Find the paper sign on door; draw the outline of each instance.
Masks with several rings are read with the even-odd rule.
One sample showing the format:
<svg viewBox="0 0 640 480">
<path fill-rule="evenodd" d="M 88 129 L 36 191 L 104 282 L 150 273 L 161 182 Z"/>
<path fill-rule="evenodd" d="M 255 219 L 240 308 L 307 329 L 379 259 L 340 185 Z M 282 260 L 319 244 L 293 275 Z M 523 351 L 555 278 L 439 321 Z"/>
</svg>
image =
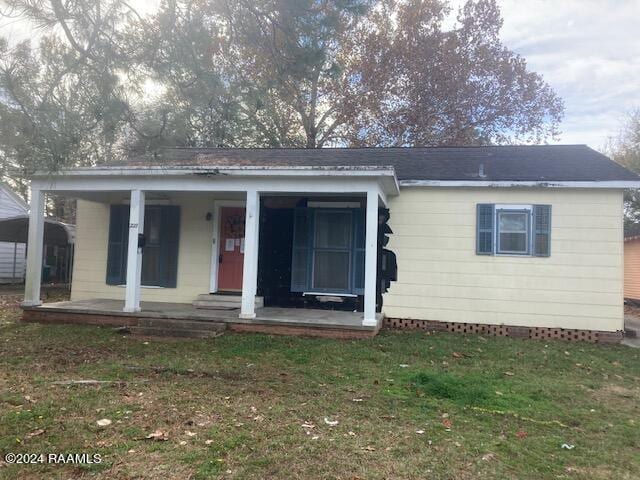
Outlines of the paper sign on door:
<svg viewBox="0 0 640 480">
<path fill-rule="evenodd" d="M 232 239 L 226 239 L 225 246 L 225 251 L 234 251 L 235 247 L 235 243 L 234 239 L 230 238 Z"/>
</svg>

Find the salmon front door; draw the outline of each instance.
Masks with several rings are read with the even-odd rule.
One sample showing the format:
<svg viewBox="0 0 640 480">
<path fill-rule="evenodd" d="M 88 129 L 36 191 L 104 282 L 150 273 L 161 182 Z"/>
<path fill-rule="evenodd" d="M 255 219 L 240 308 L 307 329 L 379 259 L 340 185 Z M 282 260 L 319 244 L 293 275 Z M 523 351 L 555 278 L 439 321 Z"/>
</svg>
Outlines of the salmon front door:
<svg viewBox="0 0 640 480">
<path fill-rule="evenodd" d="M 218 290 L 227 291 L 241 291 L 242 287 L 242 282 L 244 251 L 245 221 L 245 209 L 240 207 L 220 207 L 219 230 L 220 234 L 219 243 L 219 251 L 218 286 Z"/>
</svg>

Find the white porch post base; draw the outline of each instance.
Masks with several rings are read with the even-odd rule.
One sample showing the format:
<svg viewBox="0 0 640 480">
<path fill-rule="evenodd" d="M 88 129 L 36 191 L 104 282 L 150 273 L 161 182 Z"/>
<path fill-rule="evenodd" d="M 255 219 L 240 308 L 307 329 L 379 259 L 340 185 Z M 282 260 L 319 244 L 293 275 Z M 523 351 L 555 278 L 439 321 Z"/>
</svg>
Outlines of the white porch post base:
<svg viewBox="0 0 640 480">
<path fill-rule="evenodd" d="M 145 193 L 139 190 L 132 190 L 131 193 L 127 262 L 125 301 L 124 312 L 136 312 L 140 311 L 140 291 L 142 259 L 142 249 L 138 247 L 138 235 L 144 232 Z"/>
<path fill-rule="evenodd" d="M 377 254 L 378 209 L 378 194 L 377 189 L 368 189 L 367 194 L 366 210 L 365 263 L 364 309 L 363 326 L 377 326 L 376 311 Z"/>
<path fill-rule="evenodd" d="M 255 190 L 248 190 L 246 200 L 245 239 L 241 308 L 239 318 L 246 319 L 250 319 L 255 318 L 255 300 L 257 288 L 258 250 L 260 202 L 260 194 Z"/>
<path fill-rule="evenodd" d="M 44 195 L 42 191 L 32 188 L 31 194 L 27 254 L 27 258 L 24 300 L 22 306 L 36 306 L 41 305 L 40 295 L 42 272 L 44 225 Z"/>
</svg>

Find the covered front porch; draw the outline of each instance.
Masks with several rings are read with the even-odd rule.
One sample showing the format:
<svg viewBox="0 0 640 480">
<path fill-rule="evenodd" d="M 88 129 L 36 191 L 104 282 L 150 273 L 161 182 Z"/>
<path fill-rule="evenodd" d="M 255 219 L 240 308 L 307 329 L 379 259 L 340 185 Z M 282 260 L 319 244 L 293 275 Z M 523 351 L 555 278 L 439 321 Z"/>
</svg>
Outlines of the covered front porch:
<svg viewBox="0 0 640 480">
<path fill-rule="evenodd" d="M 33 179 L 24 308 L 26 320 L 71 319 L 75 323 L 125 324 L 136 328 L 148 323 L 148 319 L 222 323 L 236 330 L 258 330 L 279 325 L 284 334 L 287 329 L 345 330 L 376 334 L 382 319 L 376 312 L 379 208 L 385 208 L 388 196 L 399 194 L 394 170 L 386 167 L 244 167 L 159 169 L 150 167 L 125 167 L 117 169 L 81 169 Z M 78 246 L 71 302 L 41 305 L 40 296 L 42 233 L 45 192 L 78 198 L 91 206 L 78 220 Z M 305 221 L 325 225 L 340 221 L 345 231 L 320 233 L 308 249 L 289 229 L 297 225 L 299 209 L 313 213 Z M 237 304 L 232 308 L 198 308 L 197 298 L 217 293 L 234 294 Z M 273 299 L 282 298 L 283 281 L 274 289 L 274 272 L 288 254 L 290 259 L 286 281 L 295 303 L 276 303 Z M 289 225 L 275 254 L 264 250 L 278 244 L 279 232 L 271 223 L 289 215 Z M 227 223 L 242 223 L 242 232 L 226 238 L 223 231 Z M 341 311 L 325 309 L 324 299 L 346 301 Z M 154 230 L 153 224 L 166 212 L 170 221 Z M 235 260 L 238 270 L 234 276 L 228 265 Z M 225 218 L 225 209 L 235 214 L 236 219 Z"/>
<path fill-rule="evenodd" d="M 266 307 L 255 308 L 255 318 L 240 318 L 236 309 L 221 310 L 209 310 L 199 309 L 188 303 L 156 302 L 141 302 L 140 310 L 136 312 L 124 312 L 124 301 L 108 299 L 95 299 L 90 300 L 67 301 L 48 303 L 34 307 L 24 307 L 23 318 L 27 321 L 50 323 L 71 323 L 92 324 L 115 327 L 126 327 L 133 333 L 152 336 L 156 333 L 168 333 L 174 336 L 211 336 L 209 332 L 214 334 L 225 330 L 279 334 L 294 334 L 311 336 L 349 338 L 365 338 L 375 335 L 380 327 L 381 314 L 377 314 L 378 322 L 374 325 L 363 325 L 362 314 L 355 312 L 313 309 Z"/>
</svg>

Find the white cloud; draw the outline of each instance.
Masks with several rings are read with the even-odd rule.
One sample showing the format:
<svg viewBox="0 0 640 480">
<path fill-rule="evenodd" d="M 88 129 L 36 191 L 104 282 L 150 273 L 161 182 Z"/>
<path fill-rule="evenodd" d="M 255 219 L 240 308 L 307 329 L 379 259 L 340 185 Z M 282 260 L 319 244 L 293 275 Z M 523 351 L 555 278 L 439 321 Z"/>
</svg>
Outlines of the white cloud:
<svg viewBox="0 0 640 480">
<path fill-rule="evenodd" d="M 507 46 L 525 57 L 531 69 L 541 74 L 565 101 L 565 119 L 562 125 L 560 143 L 586 143 L 595 148 L 601 148 L 608 137 L 617 133 L 626 114 L 634 107 L 640 107 L 640 37 L 636 20 L 640 17 L 640 2 L 633 0 L 526 0 L 499 0 L 504 20 L 502 38 Z"/>
</svg>

